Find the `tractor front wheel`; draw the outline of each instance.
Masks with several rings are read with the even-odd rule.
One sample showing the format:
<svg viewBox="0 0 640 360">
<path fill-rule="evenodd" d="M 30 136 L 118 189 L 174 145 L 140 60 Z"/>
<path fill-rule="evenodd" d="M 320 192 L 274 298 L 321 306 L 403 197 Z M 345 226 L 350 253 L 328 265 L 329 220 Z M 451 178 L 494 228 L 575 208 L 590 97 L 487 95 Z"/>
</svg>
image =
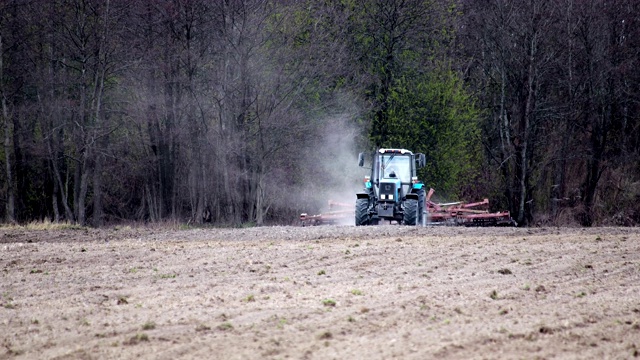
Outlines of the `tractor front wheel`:
<svg viewBox="0 0 640 360">
<path fill-rule="evenodd" d="M 369 203 L 368 199 L 365 198 L 361 199 L 357 199 L 356 203 L 355 216 L 355 225 L 359 226 L 370 225 L 370 219 L 368 211 Z"/>
<path fill-rule="evenodd" d="M 418 205 L 419 201 L 415 199 L 407 199 L 404 204 L 403 223 L 406 225 L 414 226 L 417 225 L 419 207 Z"/>
</svg>

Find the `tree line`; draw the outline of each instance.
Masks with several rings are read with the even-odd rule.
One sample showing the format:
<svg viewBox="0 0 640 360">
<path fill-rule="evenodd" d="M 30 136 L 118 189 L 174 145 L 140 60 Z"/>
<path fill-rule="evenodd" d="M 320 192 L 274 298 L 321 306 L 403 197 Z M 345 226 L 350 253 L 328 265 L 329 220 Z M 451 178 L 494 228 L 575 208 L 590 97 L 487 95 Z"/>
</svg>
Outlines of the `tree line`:
<svg viewBox="0 0 640 360">
<path fill-rule="evenodd" d="M 7 0 L 0 2 L 0 93 L 3 136 L 0 198 L 6 223 L 48 219 L 95 226 L 121 222 L 209 222 L 221 225 L 292 223 L 300 211 L 309 211 L 305 196 L 323 198 L 322 185 L 334 183 L 340 174 L 326 170 L 326 162 L 377 147 L 400 147 L 427 154 L 427 165 L 419 175 L 447 199 L 490 198 L 497 210 L 508 209 L 520 224 L 634 225 L 640 223 L 640 138 L 639 5 L 632 1 L 529 0 L 518 2 L 502 0 L 290 0 L 55 0 L 49 1 Z M 342 131 L 341 126 L 357 129 L 350 144 L 339 150 L 326 144 L 326 135 Z"/>
</svg>

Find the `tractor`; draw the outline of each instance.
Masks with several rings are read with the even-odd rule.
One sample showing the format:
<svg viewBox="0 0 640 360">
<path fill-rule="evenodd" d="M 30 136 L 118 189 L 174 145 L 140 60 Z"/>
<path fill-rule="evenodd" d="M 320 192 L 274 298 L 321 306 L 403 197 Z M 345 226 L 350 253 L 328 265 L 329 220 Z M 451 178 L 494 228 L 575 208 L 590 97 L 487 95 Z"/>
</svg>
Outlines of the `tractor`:
<svg viewBox="0 0 640 360">
<path fill-rule="evenodd" d="M 425 203 L 425 193 L 424 184 L 417 179 L 417 169 L 425 166 L 425 155 L 420 153 L 415 154 L 405 149 L 388 149 L 382 148 L 371 155 L 371 174 L 363 179 L 365 186 L 362 192 L 357 193 L 355 216 L 355 226 L 376 225 L 381 221 L 387 221 L 407 225 L 422 225 L 423 215 Z M 358 166 L 364 167 L 366 153 L 359 153 Z"/>
</svg>

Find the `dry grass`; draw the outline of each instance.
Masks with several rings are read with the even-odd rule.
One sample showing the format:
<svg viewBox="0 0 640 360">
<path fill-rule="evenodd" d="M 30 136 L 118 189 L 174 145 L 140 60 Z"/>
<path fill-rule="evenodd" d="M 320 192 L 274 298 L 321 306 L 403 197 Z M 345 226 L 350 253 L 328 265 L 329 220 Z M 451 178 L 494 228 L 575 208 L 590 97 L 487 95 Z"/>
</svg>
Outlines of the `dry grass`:
<svg viewBox="0 0 640 360">
<path fill-rule="evenodd" d="M 33 231 L 54 230 L 80 230 L 86 228 L 75 223 L 65 222 L 53 222 L 49 219 L 45 219 L 41 221 L 34 221 L 24 224 L 1 224 L 0 229 L 17 229 Z"/>
</svg>

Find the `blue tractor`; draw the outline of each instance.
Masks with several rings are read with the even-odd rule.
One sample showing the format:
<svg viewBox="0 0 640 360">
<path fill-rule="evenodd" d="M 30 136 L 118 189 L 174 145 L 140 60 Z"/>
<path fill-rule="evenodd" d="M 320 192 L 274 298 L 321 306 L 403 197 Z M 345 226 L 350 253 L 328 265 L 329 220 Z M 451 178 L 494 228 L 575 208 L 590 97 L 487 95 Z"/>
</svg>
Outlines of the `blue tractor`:
<svg viewBox="0 0 640 360">
<path fill-rule="evenodd" d="M 371 225 L 376 225 L 381 221 L 397 222 L 398 224 L 413 225 L 422 225 L 425 202 L 425 193 L 424 184 L 417 179 L 417 169 L 425 166 L 425 155 L 420 153 L 415 154 L 405 149 L 380 149 L 371 155 L 371 175 L 365 177 L 365 189 L 357 194 L 355 220 L 356 226 Z M 360 168 L 364 166 L 366 154 L 360 152 L 358 161 Z"/>
</svg>

